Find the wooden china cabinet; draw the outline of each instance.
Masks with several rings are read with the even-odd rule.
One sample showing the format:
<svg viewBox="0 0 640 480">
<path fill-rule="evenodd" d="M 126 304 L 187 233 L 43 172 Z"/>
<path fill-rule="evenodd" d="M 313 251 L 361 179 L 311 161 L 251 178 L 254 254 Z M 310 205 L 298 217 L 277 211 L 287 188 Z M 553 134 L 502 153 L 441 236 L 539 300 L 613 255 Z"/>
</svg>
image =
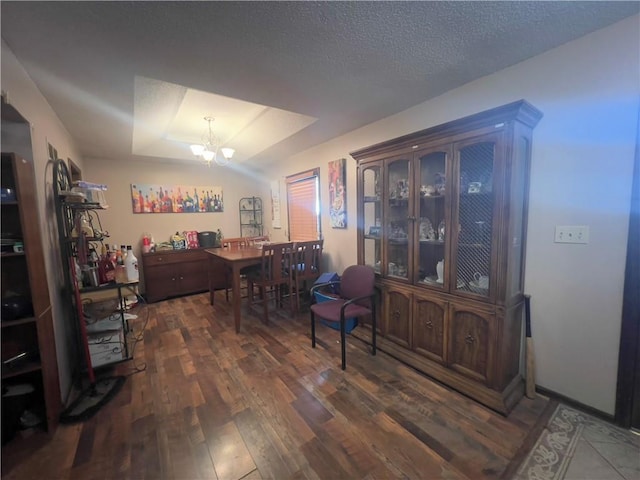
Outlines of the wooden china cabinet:
<svg viewBox="0 0 640 480">
<path fill-rule="evenodd" d="M 522 396 L 524 391 L 520 368 L 522 333 L 523 292 L 528 186 L 532 131 L 542 116 L 541 112 L 524 100 L 509 104 L 350 153 L 358 163 L 358 263 L 370 265 L 377 271 L 377 283 L 381 293 L 380 348 L 429 375 L 497 411 L 507 414 Z M 354 334 L 368 340 L 367 329 L 355 329 Z"/>
</svg>

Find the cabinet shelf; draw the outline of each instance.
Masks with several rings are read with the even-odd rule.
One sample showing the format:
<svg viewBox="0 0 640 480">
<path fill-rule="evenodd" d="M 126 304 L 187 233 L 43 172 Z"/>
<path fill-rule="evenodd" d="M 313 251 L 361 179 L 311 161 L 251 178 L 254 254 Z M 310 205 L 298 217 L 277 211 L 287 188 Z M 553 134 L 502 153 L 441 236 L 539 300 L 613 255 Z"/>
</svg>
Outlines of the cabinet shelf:
<svg viewBox="0 0 640 480">
<path fill-rule="evenodd" d="M 31 323 L 36 322 L 36 317 L 26 317 L 24 318 L 12 320 L 3 320 L 0 325 L 2 329 L 15 326 Z"/>
<path fill-rule="evenodd" d="M 42 368 L 41 362 L 38 360 L 29 360 L 24 363 L 18 367 L 10 368 L 12 367 L 2 367 L 2 380 L 16 377 L 24 374 L 41 370 Z"/>
<path fill-rule="evenodd" d="M 113 290 L 119 289 L 132 288 L 138 285 L 140 283 L 137 281 L 131 281 L 133 282 L 119 283 L 111 283 L 97 286 L 93 287 L 83 287 L 79 289 L 79 293 L 82 294 L 102 291 Z"/>
<path fill-rule="evenodd" d="M 490 245 L 489 244 L 475 243 L 460 243 L 457 245 L 461 248 L 474 249 L 485 249 L 490 247 Z"/>
<path fill-rule="evenodd" d="M 490 197 L 494 194 L 490 191 L 487 192 L 469 193 L 462 193 L 461 192 L 460 197 L 462 200 L 467 199 L 472 199 L 482 197 Z"/>
<path fill-rule="evenodd" d="M 1 201 L 0 204 L 2 206 L 14 206 L 14 207 L 19 205 L 18 201 L 14 200 L 10 200 L 12 201 Z"/>
<path fill-rule="evenodd" d="M 84 237 L 87 242 L 102 242 L 109 238 L 111 238 L 107 235 L 103 236 L 97 237 Z M 79 237 L 69 237 L 65 239 L 65 242 L 70 243 L 76 243 L 79 239 Z"/>
<path fill-rule="evenodd" d="M 68 202 L 63 200 L 61 203 L 67 208 L 71 210 L 105 210 L 105 207 L 98 203 L 88 202 Z"/>
<path fill-rule="evenodd" d="M 0 252 L 0 257 L 6 258 L 9 257 L 23 257 L 25 256 L 25 252 L 2 252 L 1 254 Z"/>
<path fill-rule="evenodd" d="M 380 197 L 376 196 L 366 196 L 362 199 L 365 203 L 369 203 L 380 202 Z"/>
</svg>

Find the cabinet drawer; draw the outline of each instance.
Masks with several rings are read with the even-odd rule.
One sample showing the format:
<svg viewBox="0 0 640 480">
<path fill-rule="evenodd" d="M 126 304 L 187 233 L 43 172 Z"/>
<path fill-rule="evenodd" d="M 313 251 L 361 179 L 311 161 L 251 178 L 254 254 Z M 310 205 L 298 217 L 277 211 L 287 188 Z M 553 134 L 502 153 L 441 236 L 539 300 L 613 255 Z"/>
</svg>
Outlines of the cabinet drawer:
<svg viewBox="0 0 640 480">
<path fill-rule="evenodd" d="M 148 268 L 158 265 L 173 264 L 186 262 L 203 261 L 207 261 L 207 254 L 202 250 L 197 250 L 186 250 L 159 252 L 143 255 L 143 268 L 147 267 Z"/>
</svg>

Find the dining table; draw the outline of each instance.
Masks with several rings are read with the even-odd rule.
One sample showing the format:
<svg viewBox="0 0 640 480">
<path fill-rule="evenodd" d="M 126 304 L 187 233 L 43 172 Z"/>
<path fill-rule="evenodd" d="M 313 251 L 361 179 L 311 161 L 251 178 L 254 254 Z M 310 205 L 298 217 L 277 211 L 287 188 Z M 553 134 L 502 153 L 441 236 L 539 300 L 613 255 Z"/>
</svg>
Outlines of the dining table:
<svg viewBox="0 0 640 480">
<path fill-rule="evenodd" d="M 220 263 L 224 264 L 224 268 L 231 273 L 234 320 L 236 333 L 240 333 L 241 321 L 241 270 L 247 267 L 260 264 L 262 260 L 262 248 L 258 247 L 247 247 L 230 249 L 224 248 L 214 248 L 204 250 L 211 256 L 209 264 L 210 276 L 209 288 L 211 305 L 213 303 L 216 286 L 212 280 L 213 271 L 219 268 Z"/>
</svg>

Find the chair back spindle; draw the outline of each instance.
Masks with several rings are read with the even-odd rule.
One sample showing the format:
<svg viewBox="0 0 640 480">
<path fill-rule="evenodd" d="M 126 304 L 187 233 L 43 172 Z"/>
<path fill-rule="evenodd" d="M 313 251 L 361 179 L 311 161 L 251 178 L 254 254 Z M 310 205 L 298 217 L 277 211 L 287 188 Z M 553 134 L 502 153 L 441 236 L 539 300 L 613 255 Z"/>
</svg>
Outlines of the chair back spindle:
<svg viewBox="0 0 640 480">
<path fill-rule="evenodd" d="M 269 311 L 268 304 L 271 300 L 275 300 L 277 306 L 282 307 L 284 298 L 288 297 L 291 313 L 293 317 L 295 304 L 292 297 L 292 279 L 293 243 L 288 242 L 263 245 L 260 270 L 248 273 L 248 293 L 250 305 L 257 304 L 263 304 L 263 322 L 268 325 L 269 317 Z M 260 291 L 258 300 L 254 296 L 254 287 L 257 287 Z"/>
<path fill-rule="evenodd" d="M 247 247 L 248 243 L 246 237 L 238 237 L 234 238 L 224 238 L 222 241 L 222 247 L 231 250 L 236 249 L 243 248 Z"/>
</svg>

